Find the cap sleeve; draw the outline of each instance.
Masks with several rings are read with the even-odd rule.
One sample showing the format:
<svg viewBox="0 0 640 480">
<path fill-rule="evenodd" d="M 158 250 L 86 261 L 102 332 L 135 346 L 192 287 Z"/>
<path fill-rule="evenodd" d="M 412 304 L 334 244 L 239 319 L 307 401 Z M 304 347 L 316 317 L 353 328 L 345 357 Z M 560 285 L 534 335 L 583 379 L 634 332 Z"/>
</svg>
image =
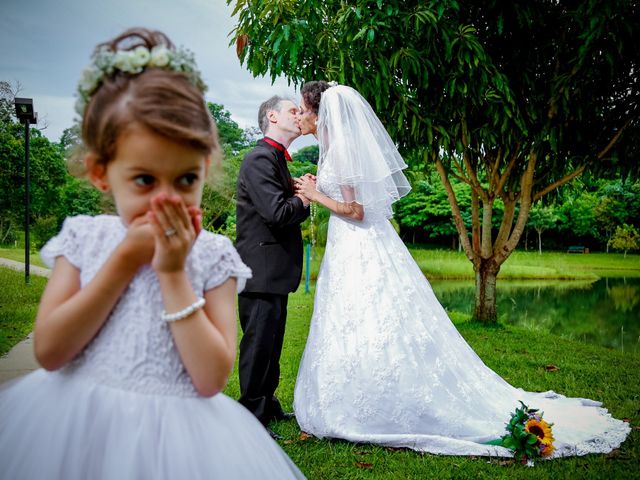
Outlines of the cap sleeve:
<svg viewBox="0 0 640 480">
<path fill-rule="evenodd" d="M 48 241 L 40 251 L 40 255 L 43 261 L 49 268 L 53 267 L 56 257 L 63 256 L 74 266 L 80 269 L 82 266 L 82 246 L 86 224 L 92 220 L 92 217 L 83 215 L 65 219 L 59 233 Z"/>
<path fill-rule="evenodd" d="M 239 255 L 229 239 L 221 235 L 213 235 L 215 240 L 211 246 L 213 251 L 209 252 L 211 260 L 210 268 L 205 277 L 204 290 L 206 291 L 214 288 L 222 284 L 231 277 L 237 278 L 237 290 L 239 294 L 244 289 L 247 279 L 252 278 L 252 271 L 242 261 Z"/>
</svg>

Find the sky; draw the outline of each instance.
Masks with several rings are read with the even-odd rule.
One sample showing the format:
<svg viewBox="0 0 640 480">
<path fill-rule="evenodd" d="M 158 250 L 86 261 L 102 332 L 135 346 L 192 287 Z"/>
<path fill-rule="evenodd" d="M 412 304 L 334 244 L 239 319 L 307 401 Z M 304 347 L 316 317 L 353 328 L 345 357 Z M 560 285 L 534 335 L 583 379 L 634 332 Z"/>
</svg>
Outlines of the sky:
<svg viewBox="0 0 640 480">
<path fill-rule="evenodd" d="M 35 109 L 38 113 L 38 127 L 51 141 L 58 141 L 63 130 L 72 125 L 74 117 L 75 89 L 82 70 L 89 62 L 91 54 L 96 44 L 111 39 L 129 27 L 139 26 L 164 31 L 176 45 L 184 46 L 193 51 L 204 80 L 210 88 L 205 95 L 208 101 L 223 104 L 240 127 L 257 127 L 257 111 L 260 103 L 276 93 L 299 101 L 299 93 L 281 77 L 272 85 L 269 77 L 254 78 L 240 63 L 235 52 L 235 46 L 229 46 L 229 34 L 234 27 L 232 7 L 221 0 L 0 0 L 0 80 L 21 84 L 19 96 L 33 98 Z M 312 136 L 298 138 L 290 147 L 291 151 L 316 143 Z"/>
</svg>

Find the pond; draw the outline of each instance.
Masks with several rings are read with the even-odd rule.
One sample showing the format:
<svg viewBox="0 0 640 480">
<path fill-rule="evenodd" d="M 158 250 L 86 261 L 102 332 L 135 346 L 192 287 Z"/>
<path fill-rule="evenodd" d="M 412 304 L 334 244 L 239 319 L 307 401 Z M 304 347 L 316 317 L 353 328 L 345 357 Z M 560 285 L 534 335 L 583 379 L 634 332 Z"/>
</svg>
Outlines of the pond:
<svg viewBox="0 0 640 480">
<path fill-rule="evenodd" d="M 498 296 L 497 303 L 498 315 L 501 322 L 547 332 L 563 337 L 600 345 L 626 352 L 640 353 L 640 278 L 602 278 L 596 281 L 501 281 L 498 277 Z M 474 283 L 470 281 L 435 280 L 431 282 L 436 295 L 446 309 L 472 314 L 474 300 Z"/>
</svg>

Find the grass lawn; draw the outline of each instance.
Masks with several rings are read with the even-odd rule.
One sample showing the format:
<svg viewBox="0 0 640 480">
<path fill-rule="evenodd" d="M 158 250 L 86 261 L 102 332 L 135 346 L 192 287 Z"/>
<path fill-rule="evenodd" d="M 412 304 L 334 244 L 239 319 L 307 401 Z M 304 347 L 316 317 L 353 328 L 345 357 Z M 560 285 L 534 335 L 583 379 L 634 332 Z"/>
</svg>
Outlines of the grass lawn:
<svg viewBox="0 0 640 480">
<path fill-rule="evenodd" d="M 507 459 L 489 460 L 485 458 L 447 457 L 346 442 L 302 438 L 295 420 L 272 425 L 275 430 L 286 438 L 280 444 L 310 479 L 423 479 L 428 478 L 461 479 L 541 478 L 558 479 L 621 479 L 636 478 L 640 463 L 640 433 L 637 426 L 621 449 L 609 455 L 596 455 L 537 463 L 533 470 Z M 632 355 L 527 330 L 503 326 L 487 327 L 470 322 L 464 315 L 453 312 L 451 316 L 464 337 L 487 364 L 512 384 L 533 391 L 553 390 L 569 396 L 585 397 L 600 400 L 616 418 L 629 419 L 633 425 L 640 425 L 638 402 L 640 398 L 640 355 Z M 277 393 L 287 410 L 292 410 L 293 390 L 298 366 L 303 350 L 312 311 L 312 292 L 306 295 L 300 291 L 290 297 L 288 322 L 282 358 L 281 383 Z M 236 367 L 225 391 L 230 397 L 239 398 L 239 388 Z M 560 367 L 556 372 L 547 372 L 543 367 L 550 364 Z"/>
<path fill-rule="evenodd" d="M 533 280 L 537 279 L 558 280 L 595 280 L 601 277 L 640 277 L 640 255 L 627 254 L 625 259 L 623 254 L 613 253 L 569 254 L 562 252 L 545 252 L 541 255 L 532 251 L 515 251 L 502 267 L 497 280 Z M 473 266 L 463 253 L 452 250 L 435 249 L 419 245 L 408 245 L 409 250 L 421 269 L 429 279 L 474 279 Z M 323 251 L 319 246 L 311 265 L 311 278 L 316 279 Z"/>
<path fill-rule="evenodd" d="M 619 352 L 525 329 L 501 326 L 487 327 L 469 322 L 464 315 L 452 312 L 451 316 L 461 333 L 485 362 L 513 385 L 535 391 L 554 390 L 565 395 L 592 398 L 602 401 L 615 417 L 629 419 L 634 429 L 622 448 L 608 455 L 595 455 L 536 463 L 535 469 L 527 468 L 507 459 L 498 460 L 476 457 L 447 457 L 346 442 L 301 438 L 298 426 L 293 420 L 276 424 L 272 427 L 286 439 L 279 443 L 310 479 L 534 479 L 637 479 L 640 466 L 640 411 L 637 404 L 640 399 L 640 355 Z M 22 273 L 0 268 L 0 348 L 3 353 L 31 329 L 39 297 L 45 284 L 45 278 L 33 277 L 32 285 L 24 286 Z M 302 289 L 290 297 L 288 323 L 283 352 L 281 380 L 278 394 L 287 410 L 291 410 L 294 384 L 307 333 L 313 306 L 313 291 L 306 296 Z M 234 399 L 239 397 L 237 367 L 232 374 L 225 392 Z M 559 367 L 558 371 L 548 372 L 543 367 L 549 363 Z M 505 421 L 510 413 L 505 411 Z"/>
<path fill-rule="evenodd" d="M 541 255 L 533 251 L 515 251 L 503 266 L 498 276 L 498 280 L 533 280 L 537 279 L 558 280 L 595 280 L 600 277 L 640 277 L 640 255 L 628 254 L 625 259 L 623 254 L 615 253 L 568 254 L 563 252 L 545 252 Z M 429 279 L 474 279 L 472 264 L 463 253 L 448 249 L 437 249 L 424 245 L 408 245 L 410 252 L 422 270 Z M 17 261 L 24 262 L 24 249 L 3 247 L 0 250 L 0 257 Z M 323 247 L 318 247 L 311 263 L 311 279 L 316 279 L 323 253 Z M 45 267 L 37 251 L 33 251 L 29 259 L 33 265 Z"/>
<path fill-rule="evenodd" d="M 47 278 L 31 275 L 29 286 L 24 284 L 24 273 L 0 267 L 0 355 L 9 351 L 11 347 L 27 336 L 32 329 L 40 297 L 46 284 Z"/>
<path fill-rule="evenodd" d="M 508 327 L 488 328 L 471 323 L 462 315 L 452 312 L 452 316 L 462 334 L 488 365 L 513 384 L 528 390 L 555 390 L 566 395 L 588 397 L 603 401 L 615 417 L 630 419 L 633 425 L 640 425 L 640 411 L 637 405 L 640 398 L 640 357 L 555 337 L 541 332 Z M 309 478 L 583 478 L 634 478 L 640 465 L 640 445 L 637 428 L 618 452 L 613 454 L 541 462 L 532 471 L 510 461 L 434 456 L 338 441 L 302 440 L 296 423 L 292 421 L 279 424 L 273 427 L 287 439 L 281 445 Z M 589 281 L 606 276 L 640 277 L 640 255 L 604 254 L 569 254 L 557 252 L 544 253 L 515 251 L 502 268 L 498 279 L 538 279 L 548 281 L 575 279 Z M 0 353 L 5 353 L 31 330 L 38 300 L 46 280 L 32 276 L 32 285 L 25 287 L 21 273 L 0 269 Z M 312 312 L 312 295 L 305 295 L 301 290 L 290 299 L 289 320 L 282 361 L 282 380 L 278 394 L 287 408 L 291 408 L 294 383 Z M 473 279 L 472 266 L 463 253 L 412 245 L 409 250 L 429 279 Z M 25 251 L 16 248 L 0 249 L 0 256 L 23 262 Z M 237 399 L 239 391 L 236 369 L 231 377 L 225 393 Z M 311 279 L 317 276 L 323 250 L 319 249 L 311 265 Z M 561 368 L 555 372 L 547 372 L 541 367 L 553 363 Z M 32 254 L 32 264 L 42 266 L 39 256 Z"/>
<path fill-rule="evenodd" d="M 25 254 L 24 249 L 16 248 L 0 247 L 0 258 L 5 258 L 16 261 L 25 263 Z M 38 252 L 34 250 L 30 254 L 30 264 L 41 267 L 47 267 L 42 261 Z"/>
</svg>

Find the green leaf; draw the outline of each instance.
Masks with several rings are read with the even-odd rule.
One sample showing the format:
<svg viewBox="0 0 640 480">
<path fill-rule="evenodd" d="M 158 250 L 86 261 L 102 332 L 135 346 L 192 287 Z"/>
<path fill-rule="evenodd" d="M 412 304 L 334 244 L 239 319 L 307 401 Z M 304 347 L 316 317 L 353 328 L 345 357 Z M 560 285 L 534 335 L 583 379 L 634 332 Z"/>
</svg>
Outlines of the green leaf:
<svg viewBox="0 0 640 480">
<path fill-rule="evenodd" d="M 373 29 L 369 29 L 368 34 L 368 41 L 371 42 L 374 40 L 375 35 L 375 31 Z"/>
</svg>

